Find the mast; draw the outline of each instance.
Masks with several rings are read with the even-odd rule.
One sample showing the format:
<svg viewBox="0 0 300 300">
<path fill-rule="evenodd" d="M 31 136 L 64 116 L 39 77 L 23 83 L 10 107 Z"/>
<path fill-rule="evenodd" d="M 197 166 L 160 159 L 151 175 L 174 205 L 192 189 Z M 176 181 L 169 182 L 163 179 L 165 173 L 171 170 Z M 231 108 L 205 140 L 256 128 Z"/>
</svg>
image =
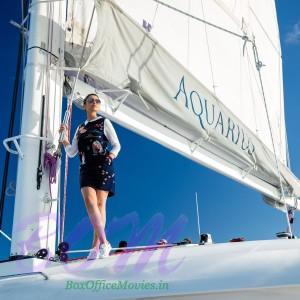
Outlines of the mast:
<svg viewBox="0 0 300 300">
<path fill-rule="evenodd" d="M 37 186 L 37 168 L 39 163 L 40 133 L 42 128 L 42 162 L 46 143 L 53 143 L 57 136 L 61 115 L 63 75 L 61 67 L 63 63 L 64 41 L 65 1 L 39 1 L 33 0 L 29 8 L 30 18 L 30 23 L 27 50 L 26 68 L 24 74 L 24 102 L 22 114 L 20 149 L 23 155 L 19 155 L 18 163 L 16 189 L 11 250 L 11 258 L 26 255 L 32 255 L 42 248 L 47 248 L 52 254 L 55 248 L 56 232 L 56 218 L 58 198 L 59 170 L 57 174 L 57 183 L 51 185 L 51 192 L 47 173 L 44 169 L 39 190 Z M 42 98 L 45 98 L 44 120 L 42 120 Z"/>
</svg>

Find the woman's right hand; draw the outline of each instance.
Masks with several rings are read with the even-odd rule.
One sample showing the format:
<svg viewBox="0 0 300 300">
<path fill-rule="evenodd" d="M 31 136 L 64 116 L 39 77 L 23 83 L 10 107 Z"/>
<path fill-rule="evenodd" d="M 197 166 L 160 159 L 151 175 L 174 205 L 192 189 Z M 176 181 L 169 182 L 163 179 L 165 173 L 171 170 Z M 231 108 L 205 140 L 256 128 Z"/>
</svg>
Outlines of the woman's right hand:
<svg viewBox="0 0 300 300">
<path fill-rule="evenodd" d="M 60 126 L 59 131 L 61 134 L 63 131 L 63 138 L 62 143 L 65 145 L 71 144 L 69 142 L 68 132 L 68 128 L 66 124 L 62 123 Z"/>
</svg>

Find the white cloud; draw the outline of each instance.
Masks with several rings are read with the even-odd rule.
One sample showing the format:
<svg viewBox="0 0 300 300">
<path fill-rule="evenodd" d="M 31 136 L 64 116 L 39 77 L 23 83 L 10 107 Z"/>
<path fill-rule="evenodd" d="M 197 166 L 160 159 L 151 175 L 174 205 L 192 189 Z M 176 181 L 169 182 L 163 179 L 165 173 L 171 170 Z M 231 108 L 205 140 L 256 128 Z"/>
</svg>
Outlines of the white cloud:
<svg viewBox="0 0 300 300">
<path fill-rule="evenodd" d="M 292 43 L 294 44 L 300 42 L 300 22 L 299 22 L 295 24 L 294 25 L 291 31 L 287 33 L 286 38 L 286 42 L 288 43 Z"/>
</svg>

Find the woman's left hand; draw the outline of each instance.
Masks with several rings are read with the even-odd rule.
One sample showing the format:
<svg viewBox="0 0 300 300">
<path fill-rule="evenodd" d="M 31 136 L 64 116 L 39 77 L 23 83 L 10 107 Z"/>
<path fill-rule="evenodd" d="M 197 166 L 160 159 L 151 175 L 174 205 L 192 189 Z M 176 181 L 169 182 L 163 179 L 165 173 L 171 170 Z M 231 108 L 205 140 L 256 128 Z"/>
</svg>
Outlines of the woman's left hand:
<svg viewBox="0 0 300 300">
<path fill-rule="evenodd" d="M 115 157 L 116 156 L 112 153 L 109 153 L 108 156 L 112 161 Z"/>
<path fill-rule="evenodd" d="M 112 162 L 112 161 L 114 158 L 115 157 L 114 154 L 110 153 L 109 153 L 106 158 L 107 162 L 108 160 L 109 166 Z"/>
</svg>

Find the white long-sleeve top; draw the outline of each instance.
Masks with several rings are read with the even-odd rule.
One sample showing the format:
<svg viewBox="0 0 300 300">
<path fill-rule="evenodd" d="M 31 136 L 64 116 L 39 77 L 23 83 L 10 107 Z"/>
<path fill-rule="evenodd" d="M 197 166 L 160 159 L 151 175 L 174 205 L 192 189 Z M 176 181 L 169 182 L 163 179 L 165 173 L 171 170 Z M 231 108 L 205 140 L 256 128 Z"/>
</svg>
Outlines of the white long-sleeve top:
<svg viewBox="0 0 300 300">
<path fill-rule="evenodd" d="M 109 153 L 113 153 L 116 158 L 121 148 L 121 146 L 119 140 L 112 124 L 109 119 L 105 118 L 104 123 L 104 133 L 112 147 L 112 148 Z M 72 143 L 66 146 L 65 145 L 65 150 L 68 156 L 72 158 L 73 157 L 78 153 L 78 145 L 77 132 L 79 128 L 79 126 L 78 126 L 72 140 Z M 95 120 L 102 118 L 102 116 L 99 116 L 91 120 L 87 120 L 84 122 L 85 126 L 88 122 L 96 121 Z"/>
</svg>

